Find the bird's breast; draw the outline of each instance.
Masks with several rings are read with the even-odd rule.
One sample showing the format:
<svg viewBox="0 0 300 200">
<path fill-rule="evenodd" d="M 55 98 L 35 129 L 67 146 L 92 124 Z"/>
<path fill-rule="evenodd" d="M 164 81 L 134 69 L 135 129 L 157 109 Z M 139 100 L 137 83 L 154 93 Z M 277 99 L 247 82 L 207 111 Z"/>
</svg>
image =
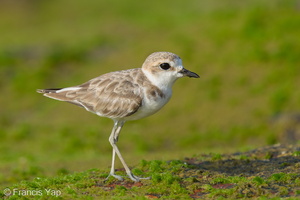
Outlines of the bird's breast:
<svg viewBox="0 0 300 200">
<path fill-rule="evenodd" d="M 151 115 L 155 113 L 161 109 L 170 99 L 172 94 L 172 90 L 166 91 L 162 91 L 158 89 L 158 88 L 154 86 L 153 88 L 144 90 L 144 95 L 141 106 L 136 113 L 135 113 L 131 116 L 128 117 L 128 120 L 134 120 L 146 117 Z"/>
</svg>

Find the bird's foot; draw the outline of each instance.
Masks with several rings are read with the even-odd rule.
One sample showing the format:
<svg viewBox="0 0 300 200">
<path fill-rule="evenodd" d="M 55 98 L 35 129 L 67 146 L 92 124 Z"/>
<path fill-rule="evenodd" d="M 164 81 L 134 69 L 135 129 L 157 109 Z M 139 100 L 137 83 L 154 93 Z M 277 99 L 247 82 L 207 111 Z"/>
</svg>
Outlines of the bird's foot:
<svg viewBox="0 0 300 200">
<path fill-rule="evenodd" d="M 136 176 L 134 175 L 130 172 L 129 174 L 128 172 L 128 176 L 132 181 L 136 182 L 140 182 L 139 181 L 144 179 L 145 181 L 145 179 L 148 180 L 152 178 L 148 177 L 144 177 L 146 178 Z"/>
<path fill-rule="evenodd" d="M 135 175 L 130 172 L 130 173 L 127 174 L 130 179 L 135 182 L 139 182 L 141 180 L 148 180 L 152 178 L 150 177 L 144 177 L 146 178 L 142 177 L 139 177 Z M 110 173 L 106 179 L 104 180 L 106 181 L 108 180 L 110 176 L 111 176 L 119 180 L 119 181 L 123 181 L 124 180 L 123 176 L 117 175 L 113 173 Z"/>
<path fill-rule="evenodd" d="M 108 180 L 110 176 L 112 176 L 120 181 L 123 181 L 124 180 L 122 176 L 117 175 L 113 173 L 110 173 L 106 179 L 104 180 L 107 181 Z"/>
</svg>

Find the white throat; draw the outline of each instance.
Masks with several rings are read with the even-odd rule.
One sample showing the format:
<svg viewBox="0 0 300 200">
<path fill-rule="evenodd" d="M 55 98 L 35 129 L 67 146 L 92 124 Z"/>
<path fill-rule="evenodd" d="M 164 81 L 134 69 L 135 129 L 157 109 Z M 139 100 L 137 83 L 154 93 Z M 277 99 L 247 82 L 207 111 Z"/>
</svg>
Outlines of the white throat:
<svg viewBox="0 0 300 200">
<path fill-rule="evenodd" d="M 151 83 L 157 87 L 162 91 L 164 92 L 168 91 L 172 91 L 172 87 L 175 82 L 178 78 L 179 77 L 170 76 L 166 76 L 166 74 L 162 74 L 158 73 L 157 74 L 153 74 L 146 70 L 142 68 L 142 70 L 145 75 L 150 81 Z"/>
</svg>

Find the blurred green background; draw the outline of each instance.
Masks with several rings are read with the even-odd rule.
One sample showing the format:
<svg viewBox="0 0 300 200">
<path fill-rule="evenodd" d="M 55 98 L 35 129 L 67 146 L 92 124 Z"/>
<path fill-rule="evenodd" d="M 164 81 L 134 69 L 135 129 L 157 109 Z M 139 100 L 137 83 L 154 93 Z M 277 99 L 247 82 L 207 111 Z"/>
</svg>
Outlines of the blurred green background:
<svg viewBox="0 0 300 200">
<path fill-rule="evenodd" d="M 278 133 L 270 124 L 271 118 L 281 113 L 297 113 L 300 109 L 300 2 L 296 0 L 255 0 L 201 1 L 197 0 L 179 1 L 141 1 L 133 0 L 121 1 L 87 0 L 83 1 L 77 0 L 46 1 L 40 0 L 3 0 L 0 7 L 0 87 L 1 91 L 0 104 L 0 185 L 5 185 L 37 176 L 52 176 L 58 173 L 65 173 L 93 168 L 100 168 L 108 171 L 111 161 L 111 148 L 108 139 L 113 124 L 110 119 L 101 118 L 73 105 L 49 99 L 35 92 L 38 88 L 66 87 L 80 84 L 99 75 L 112 71 L 140 67 L 146 57 L 151 53 L 157 51 L 169 51 L 177 54 L 181 57 L 186 68 L 199 74 L 201 79 L 181 79 L 176 82 L 172 99 L 160 112 L 148 118 L 126 123 L 121 133 L 119 147 L 129 165 L 133 166 L 143 159 L 178 159 L 206 152 L 222 153 L 245 150 L 278 142 Z"/>
</svg>

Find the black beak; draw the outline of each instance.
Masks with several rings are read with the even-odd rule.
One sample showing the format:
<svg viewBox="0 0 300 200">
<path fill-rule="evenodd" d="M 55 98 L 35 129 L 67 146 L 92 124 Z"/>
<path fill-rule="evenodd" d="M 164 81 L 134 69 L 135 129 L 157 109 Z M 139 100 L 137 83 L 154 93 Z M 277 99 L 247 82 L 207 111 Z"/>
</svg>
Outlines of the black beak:
<svg viewBox="0 0 300 200">
<path fill-rule="evenodd" d="M 200 78 L 200 76 L 199 75 L 184 68 L 183 69 L 179 71 L 179 72 L 185 76 L 193 78 Z"/>
</svg>

